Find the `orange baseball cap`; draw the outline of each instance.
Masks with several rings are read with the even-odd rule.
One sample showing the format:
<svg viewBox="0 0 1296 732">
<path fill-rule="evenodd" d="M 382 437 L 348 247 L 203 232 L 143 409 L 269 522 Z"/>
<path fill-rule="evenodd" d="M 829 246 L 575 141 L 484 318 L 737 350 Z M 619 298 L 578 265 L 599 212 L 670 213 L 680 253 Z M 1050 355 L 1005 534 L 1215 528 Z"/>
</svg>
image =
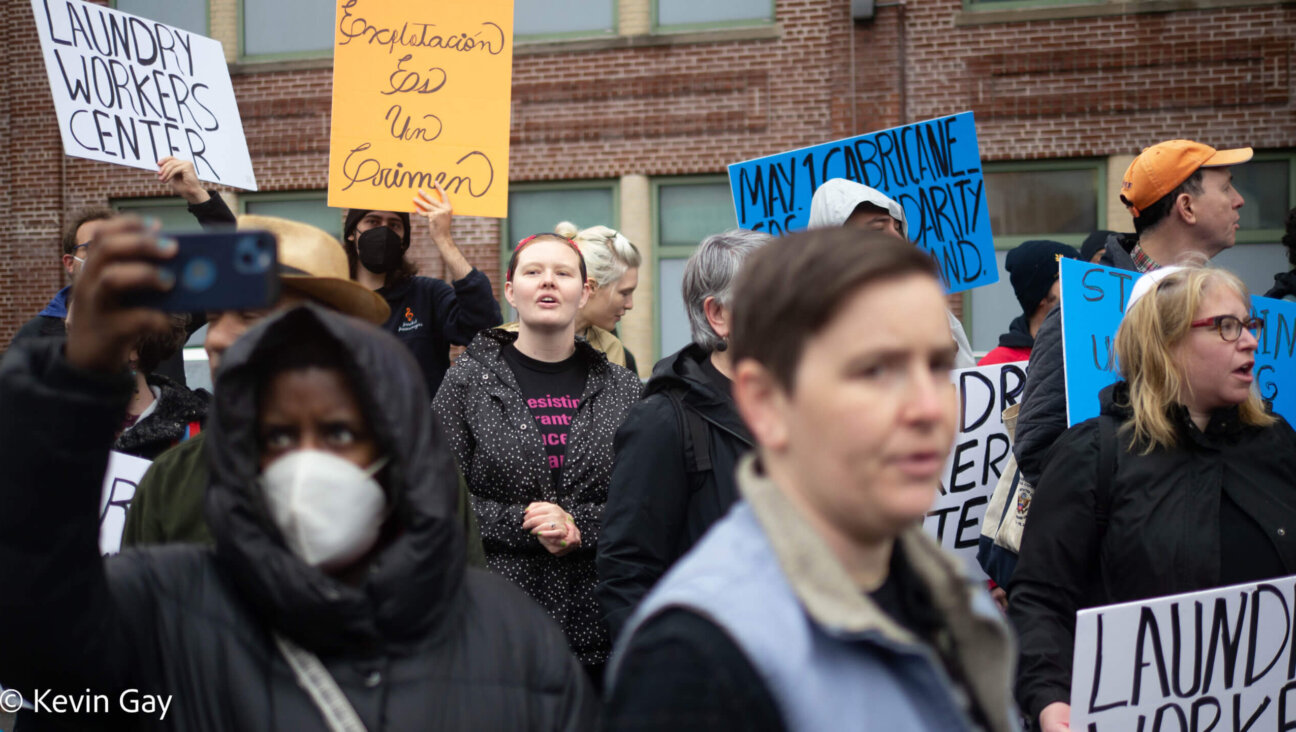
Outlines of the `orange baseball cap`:
<svg viewBox="0 0 1296 732">
<path fill-rule="evenodd" d="M 1218 150 L 1202 143 L 1186 140 L 1171 140 L 1148 147 L 1131 163 L 1124 175 L 1122 183 L 1121 200 L 1135 217 L 1180 185 L 1201 167 L 1225 167 L 1247 162 L 1253 157 L 1253 151 L 1251 147 L 1223 150 Z"/>
</svg>

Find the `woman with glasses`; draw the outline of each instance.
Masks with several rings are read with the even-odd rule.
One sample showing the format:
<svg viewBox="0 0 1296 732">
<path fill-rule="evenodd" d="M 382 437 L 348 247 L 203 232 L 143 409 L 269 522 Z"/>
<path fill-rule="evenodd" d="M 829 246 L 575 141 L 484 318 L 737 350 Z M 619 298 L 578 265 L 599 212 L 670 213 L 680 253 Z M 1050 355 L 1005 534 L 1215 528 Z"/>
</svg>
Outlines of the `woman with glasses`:
<svg viewBox="0 0 1296 732">
<path fill-rule="evenodd" d="M 1253 370 L 1262 321 L 1251 317 L 1247 289 L 1237 277 L 1223 270 L 1189 266 L 1164 268 L 1144 276 L 1135 285 L 1114 345 L 1123 380 L 1101 392 L 1102 415 L 1069 428 L 1053 447 L 1034 496 L 1009 597 L 1009 614 L 1019 633 L 1022 652 L 1016 693 L 1023 710 L 1046 732 L 1069 729 L 1069 702 L 1076 610 L 1296 574 L 1296 434 L 1283 418 L 1269 413 L 1254 387 Z"/>
</svg>

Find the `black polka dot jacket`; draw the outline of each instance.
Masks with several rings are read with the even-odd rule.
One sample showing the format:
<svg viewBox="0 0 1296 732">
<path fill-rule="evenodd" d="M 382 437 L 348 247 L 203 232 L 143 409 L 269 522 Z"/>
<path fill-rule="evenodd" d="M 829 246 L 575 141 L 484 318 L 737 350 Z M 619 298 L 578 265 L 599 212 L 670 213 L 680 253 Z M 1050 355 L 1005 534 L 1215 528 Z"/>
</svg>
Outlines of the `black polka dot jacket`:
<svg viewBox="0 0 1296 732">
<path fill-rule="evenodd" d="M 613 465 L 613 441 L 616 431 L 642 391 L 639 378 L 626 369 L 608 362 L 604 355 L 577 337 L 577 352 L 588 362 L 588 377 L 581 401 L 570 427 L 561 479 L 555 489 L 540 434 L 512 371 L 501 355 L 504 346 L 515 341 L 518 334 L 493 328 L 479 333 L 449 371 L 432 404 L 469 486 L 490 568 L 516 583 L 545 608 L 563 629 L 577 658 L 586 665 L 605 662 L 611 644 L 593 593 L 596 582 L 595 556 Z M 522 525 L 526 506 L 535 501 L 554 502 L 572 515 L 581 535 L 581 549 L 560 557 L 552 555 Z"/>
</svg>

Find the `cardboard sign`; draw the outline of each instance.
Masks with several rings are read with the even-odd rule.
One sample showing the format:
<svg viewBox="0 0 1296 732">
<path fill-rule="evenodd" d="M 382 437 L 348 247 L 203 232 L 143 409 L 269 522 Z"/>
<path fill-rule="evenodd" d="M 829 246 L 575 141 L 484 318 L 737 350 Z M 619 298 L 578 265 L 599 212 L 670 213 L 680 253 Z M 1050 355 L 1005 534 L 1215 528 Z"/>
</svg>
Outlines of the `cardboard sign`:
<svg viewBox="0 0 1296 732">
<path fill-rule="evenodd" d="M 729 165 L 729 176 L 739 227 L 778 234 L 806 227 L 813 193 L 824 181 L 834 178 L 846 178 L 880 190 L 904 207 L 910 238 L 936 260 L 947 292 L 954 293 L 999 281 L 973 113 L 957 114 Z"/>
<path fill-rule="evenodd" d="M 251 190 L 257 188 L 221 42 L 171 26 L 80 0 L 31 0 L 65 153 L 70 156 L 156 171 L 158 160 L 169 155 L 192 161 L 200 180 Z"/>
<path fill-rule="evenodd" d="M 99 542 L 101 554 L 105 555 L 119 553 L 121 544 L 126 513 L 134 497 L 137 486 L 152 462 L 112 450 L 102 486 L 99 524 L 100 528 Z"/>
<path fill-rule="evenodd" d="M 450 196 L 456 214 L 501 217 L 507 216 L 508 167 L 513 29 L 513 0 L 478 0 L 474 2 L 429 3 L 418 0 L 338 0 L 335 38 L 328 206 L 413 212 L 412 200 L 421 188 L 435 196 L 433 181 L 440 183 Z"/>
<path fill-rule="evenodd" d="M 1290 730 L 1296 727 L 1296 638 L 1292 633 L 1296 612 L 1296 576 L 1086 610 L 1077 613 L 1072 679 L 1070 727 L 1078 732 L 1182 730 Z"/>
<path fill-rule="evenodd" d="M 958 390 L 960 409 L 959 431 L 946 465 L 939 495 L 924 522 L 924 529 L 937 539 L 943 548 L 959 556 L 974 577 L 981 578 L 985 575 L 976 558 L 982 520 L 990 497 L 1010 457 L 1010 442 L 1001 413 L 1019 400 L 1025 383 L 1027 363 L 1016 362 L 953 371 L 951 377 Z"/>
<path fill-rule="evenodd" d="M 1126 304 L 1139 273 L 1064 258 L 1060 263 L 1062 326 L 1068 424 L 1072 425 L 1100 414 L 1098 391 L 1121 378 L 1114 348 L 1116 333 L 1123 318 Z M 1265 320 L 1265 327 L 1257 332 L 1258 345 L 1253 373 L 1260 397 L 1272 401 L 1274 411 L 1290 421 L 1296 420 L 1296 303 L 1252 295 L 1252 315 Z"/>
</svg>

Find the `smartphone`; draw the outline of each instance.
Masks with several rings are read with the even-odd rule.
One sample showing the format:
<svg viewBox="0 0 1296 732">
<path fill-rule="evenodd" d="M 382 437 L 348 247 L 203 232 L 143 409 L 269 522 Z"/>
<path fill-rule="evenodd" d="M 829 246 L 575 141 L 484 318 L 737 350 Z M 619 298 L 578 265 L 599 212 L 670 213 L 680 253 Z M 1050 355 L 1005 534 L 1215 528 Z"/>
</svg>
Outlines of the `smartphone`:
<svg viewBox="0 0 1296 732">
<path fill-rule="evenodd" d="M 275 236 L 267 231 L 228 231 L 158 235 L 175 239 L 179 244 L 175 257 L 158 265 L 174 274 L 175 286 L 168 292 L 143 291 L 129 296 L 127 304 L 178 313 L 198 313 L 229 310 L 257 310 L 271 307 L 278 299 L 280 286 Z"/>
</svg>

